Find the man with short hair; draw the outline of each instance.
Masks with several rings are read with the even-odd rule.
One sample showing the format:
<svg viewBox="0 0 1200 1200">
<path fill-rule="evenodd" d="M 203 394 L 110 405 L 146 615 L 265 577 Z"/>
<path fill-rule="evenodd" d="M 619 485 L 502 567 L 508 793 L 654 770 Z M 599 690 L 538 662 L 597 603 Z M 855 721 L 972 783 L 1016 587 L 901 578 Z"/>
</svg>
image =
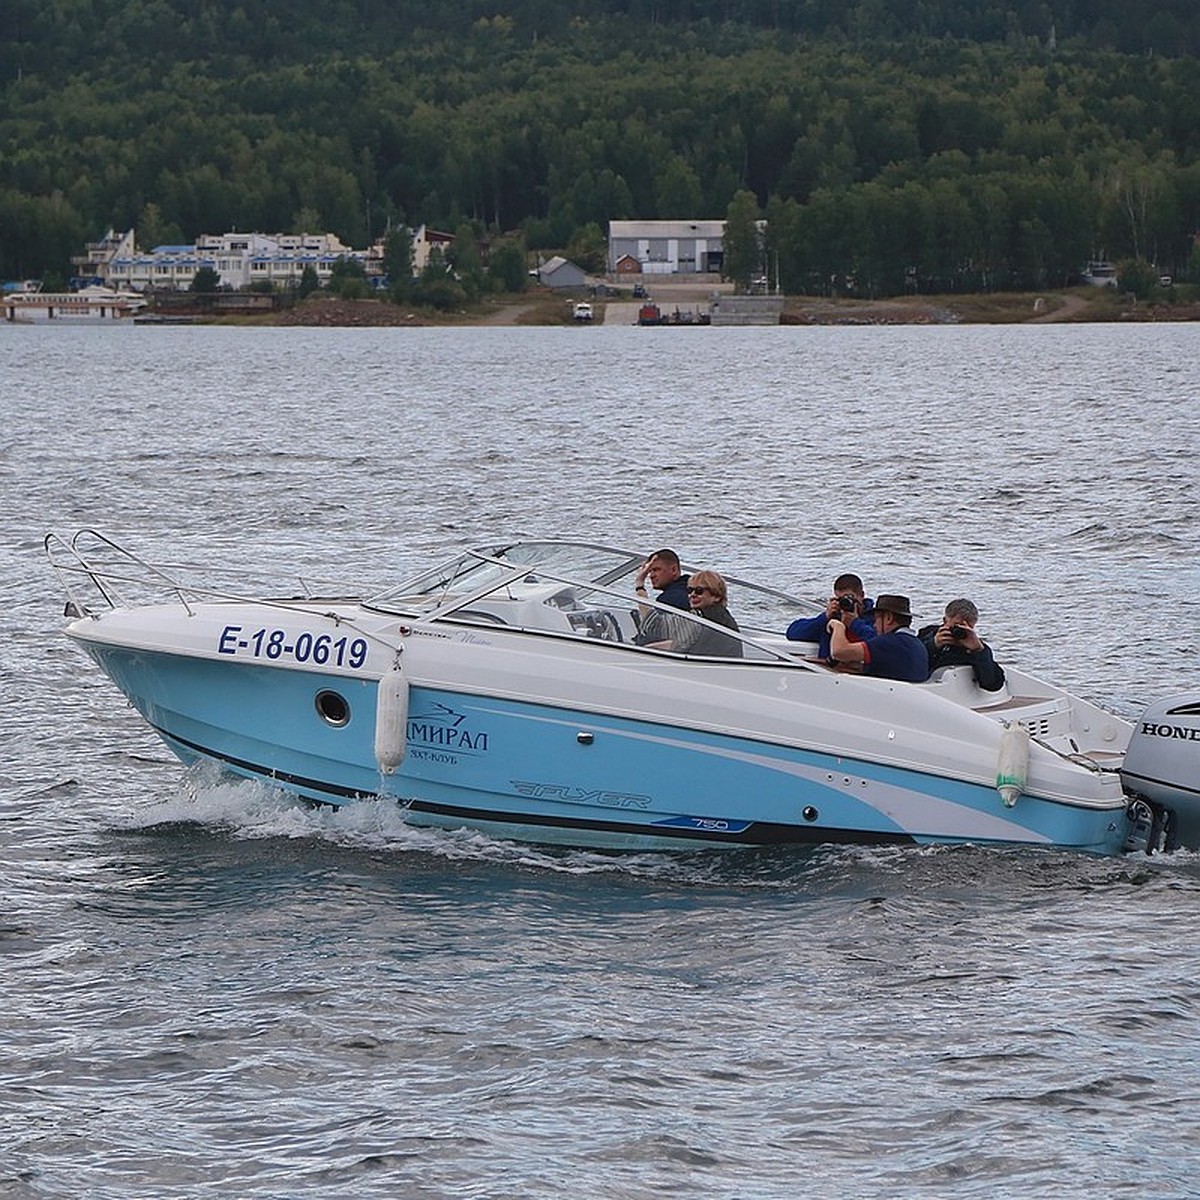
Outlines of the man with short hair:
<svg viewBox="0 0 1200 1200">
<path fill-rule="evenodd" d="M 865 597 L 863 582 L 857 574 L 845 573 L 836 578 L 824 612 L 812 618 L 798 618 L 787 627 L 786 636 L 787 640 L 818 642 L 818 658 L 828 660 L 830 656 L 830 642 L 829 625 L 831 620 L 840 621 L 845 627 L 849 641 L 865 641 L 875 637 L 875 627 L 871 619 L 872 601 Z"/>
<path fill-rule="evenodd" d="M 912 615 L 907 597 L 894 594 L 883 594 L 875 599 L 872 615 L 876 635 L 868 641 L 850 642 L 842 622 L 830 619 L 829 626 L 831 645 L 830 656 L 836 664 L 860 670 L 864 675 L 910 682 L 923 682 L 929 675 L 929 658 L 925 647 L 911 627 Z"/>
<path fill-rule="evenodd" d="M 951 601 L 946 605 L 941 625 L 930 625 L 921 629 L 918 635 L 928 653 L 931 673 L 941 667 L 968 665 L 972 667 L 978 687 L 987 691 L 999 691 L 1005 684 L 1005 672 L 995 661 L 991 648 L 979 638 L 975 630 L 980 615 L 975 604 L 970 599 L 960 598 Z"/>
<path fill-rule="evenodd" d="M 639 596 L 644 593 L 647 577 L 659 594 L 656 598 L 658 602 L 686 611 L 690 608 L 687 590 L 688 576 L 681 573 L 681 563 L 678 555 L 673 549 L 665 548 L 656 551 L 649 555 L 638 570 L 635 580 L 635 591 Z"/>
<path fill-rule="evenodd" d="M 689 576 L 681 573 L 681 564 L 678 554 L 673 549 L 665 548 L 651 553 L 640 567 L 635 578 L 635 593 L 640 601 L 647 599 L 646 580 L 658 591 L 657 602 L 686 611 L 690 609 L 688 590 Z M 635 639 L 636 644 L 645 645 L 671 637 L 664 614 L 643 606 L 640 611 L 640 627 Z"/>
</svg>

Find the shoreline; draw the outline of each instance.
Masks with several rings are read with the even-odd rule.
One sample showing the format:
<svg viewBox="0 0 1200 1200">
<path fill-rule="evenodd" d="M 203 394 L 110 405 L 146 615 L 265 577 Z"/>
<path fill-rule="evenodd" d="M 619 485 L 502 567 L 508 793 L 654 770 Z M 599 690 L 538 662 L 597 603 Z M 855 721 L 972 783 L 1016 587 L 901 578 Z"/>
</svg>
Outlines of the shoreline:
<svg viewBox="0 0 1200 1200">
<path fill-rule="evenodd" d="M 1111 290 L 1085 287 L 1053 292 L 920 296 L 867 300 L 796 296 L 786 298 L 780 326 L 840 325 L 920 325 L 1191 322 L 1200 320 L 1200 303 L 1160 304 L 1138 303 L 1116 296 Z M 491 299 L 474 309 L 446 313 L 424 310 L 379 299 L 347 300 L 326 296 L 312 297 L 290 309 L 263 315 L 192 315 L 190 323 L 230 323 L 259 326 L 308 327 L 533 327 L 574 326 L 570 310 L 576 296 L 540 292 Z M 729 285 L 667 283 L 655 285 L 653 299 L 664 309 L 696 310 L 706 306 L 714 291 L 731 292 Z M 636 325 L 639 302 L 623 296 L 592 298 L 596 325 Z"/>
</svg>

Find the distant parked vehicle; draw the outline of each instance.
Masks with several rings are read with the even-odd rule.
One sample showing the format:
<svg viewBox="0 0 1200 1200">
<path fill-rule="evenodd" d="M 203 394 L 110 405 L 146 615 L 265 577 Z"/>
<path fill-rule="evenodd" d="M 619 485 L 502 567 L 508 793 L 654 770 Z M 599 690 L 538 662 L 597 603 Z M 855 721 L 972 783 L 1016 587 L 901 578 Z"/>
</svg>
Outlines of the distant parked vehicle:
<svg viewBox="0 0 1200 1200">
<path fill-rule="evenodd" d="M 584 323 L 592 321 L 594 316 L 592 305 L 587 302 L 576 302 L 573 308 L 573 319 L 577 322 Z"/>
<path fill-rule="evenodd" d="M 634 299 L 643 299 L 647 297 L 647 292 L 645 286 L 639 282 L 634 285 L 632 293 Z"/>
</svg>

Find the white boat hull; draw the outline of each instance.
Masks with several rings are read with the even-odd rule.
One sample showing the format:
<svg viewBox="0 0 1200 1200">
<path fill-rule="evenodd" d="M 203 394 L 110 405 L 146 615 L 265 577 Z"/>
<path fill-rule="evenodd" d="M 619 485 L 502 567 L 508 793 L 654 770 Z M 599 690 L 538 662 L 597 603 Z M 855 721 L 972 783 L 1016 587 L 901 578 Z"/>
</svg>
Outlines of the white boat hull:
<svg viewBox="0 0 1200 1200">
<path fill-rule="evenodd" d="M 1030 792 L 1008 809 L 994 785 L 1002 732 L 998 725 L 972 771 L 952 731 L 932 740 L 913 729 L 911 685 L 879 684 L 872 690 L 876 711 L 847 739 L 823 713 L 845 680 L 833 676 L 796 678 L 768 663 L 665 663 L 658 658 L 630 667 L 620 646 L 598 662 L 592 646 L 586 662 L 556 640 L 532 651 L 519 633 L 463 631 L 449 637 L 410 632 L 403 655 L 409 686 L 405 758 L 392 774 L 380 773 L 374 743 L 377 681 L 386 663 L 368 658 L 361 672 L 335 674 L 257 659 L 230 661 L 186 647 L 148 646 L 144 618 L 120 613 L 76 623 L 70 630 L 181 759 L 207 758 L 241 775 L 267 780 L 318 802 L 340 804 L 367 795 L 393 795 L 421 824 L 476 826 L 501 835 L 552 843 L 640 849 L 686 846 L 965 841 L 1068 847 L 1104 853 L 1119 850 L 1127 834 L 1124 798 L 1116 774 L 1096 776 L 1050 756 L 1031 772 Z M 216 646 L 230 627 L 251 628 L 236 612 L 202 610 L 187 622 L 189 640 Z M 332 691 L 343 698 L 349 719 L 334 726 L 323 716 L 319 696 Z M 294 645 L 313 625 L 307 617 L 302 628 L 280 621 L 281 645 Z M 972 724 L 983 719 L 952 709 L 943 716 Z M 133 632 L 120 627 L 138 621 L 142 644 L 126 646 Z M 932 769 L 957 762 L 955 777 Z"/>
<path fill-rule="evenodd" d="M 206 759 L 245 777 L 265 780 L 314 801 L 336 805 L 379 794 L 406 806 L 415 824 L 476 828 L 507 838 L 614 850 L 830 843 L 983 843 L 1119 853 L 1150 817 L 1157 828 L 1162 802 L 1141 792 L 1136 813 L 1119 771 L 1133 727 L 1111 714 L 1014 670 L 1002 693 L 981 693 L 964 667 L 917 685 L 836 673 L 812 665 L 796 647 L 766 633 L 742 637 L 742 658 L 695 658 L 636 645 L 637 601 L 622 599 L 609 585 L 622 568 L 604 571 L 592 546 L 587 551 L 591 583 L 564 587 L 547 570 L 478 554 L 414 583 L 416 591 L 365 604 L 349 601 L 195 601 L 122 607 L 96 568 L 83 568 L 111 604 L 109 611 L 79 615 L 67 628 L 181 760 Z M 1176 781 L 1197 762 L 1198 735 L 1188 758 L 1172 767 Z M 527 554 L 560 544 L 536 543 L 508 550 Z"/>
</svg>

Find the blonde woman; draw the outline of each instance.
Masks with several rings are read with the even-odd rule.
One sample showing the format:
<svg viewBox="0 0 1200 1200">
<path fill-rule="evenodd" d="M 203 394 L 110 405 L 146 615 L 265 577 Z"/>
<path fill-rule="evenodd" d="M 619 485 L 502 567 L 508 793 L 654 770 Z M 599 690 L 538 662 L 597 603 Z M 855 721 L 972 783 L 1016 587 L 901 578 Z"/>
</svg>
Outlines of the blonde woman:
<svg viewBox="0 0 1200 1200">
<path fill-rule="evenodd" d="M 727 584 L 718 573 L 707 569 L 691 573 L 687 586 L 689 609 L 692 613 L 703 618 L 705 623 L 672 619 L 672 639 L 651 644 L 656 647 L 689 654 L 730 657 L 743 657 L 742 642 L 721 632 L 719 628 L 711 628 L 707 623 L 735 631 L 740 629 L 727 607 Z"/>
</svg>

